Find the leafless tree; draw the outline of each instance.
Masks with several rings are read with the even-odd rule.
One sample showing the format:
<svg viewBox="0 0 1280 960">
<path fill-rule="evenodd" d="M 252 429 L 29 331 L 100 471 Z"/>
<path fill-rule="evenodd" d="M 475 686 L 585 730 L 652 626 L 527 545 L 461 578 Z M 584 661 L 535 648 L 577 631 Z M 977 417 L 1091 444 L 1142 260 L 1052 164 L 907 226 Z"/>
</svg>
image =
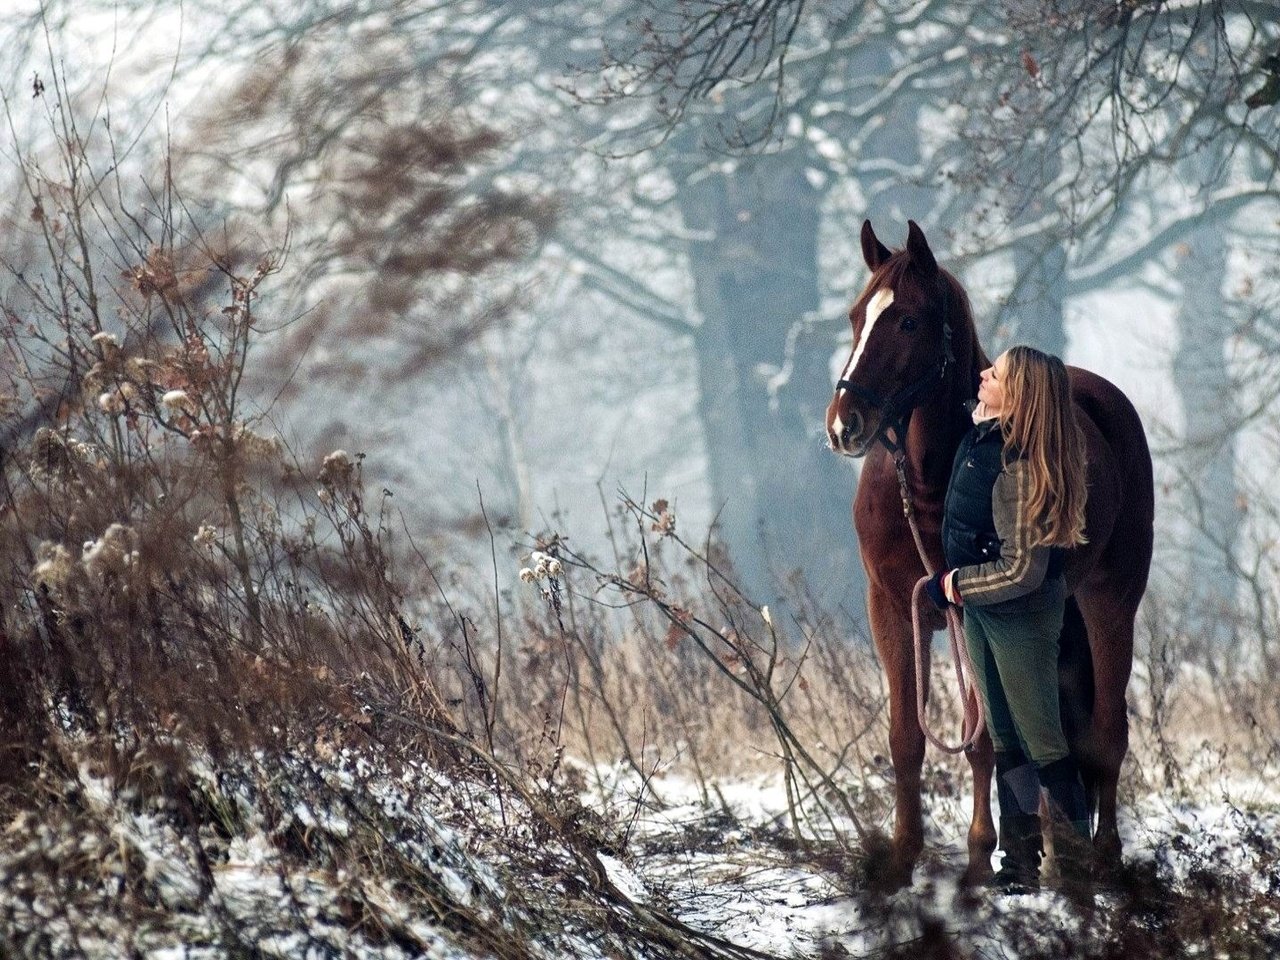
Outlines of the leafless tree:
<svg viewBox="0 0 1280 960">
<path fill-rule="evenodd" d="M 1017 0 L 980 11 L 974 4 L 817 7 L 757 0 L 686 4 L 637 20 L 631 45 L 613 49 L 613 68 L 600 93 L 604 99 L 647 98 L 653 106 L 650 132 L 660 139 L 753 84 L 773 103 L 766 122 L 732 147 L 786 139 L 775 119 L 803 113 L 804 105 L 854 80 L 848 61 L 877 31 L 892 54 L 879 62 L 877 112 L 912 95 L 921 96 L 941 126 L 923 166 L 942 179 L 932 216 L 955 231 L 959 259 L 974 264 L 1008 255 L 1015 267 L 1014 289 L 989 321 L 999 340 L 1028 339 L 1060 352 L 1066 345 L 1063 323 L 1065 301 L 1122 282 L 1148 286 L 1140 271 L 1165 275 L 1152 292 L 1180 303 L 1184 340 L 1175 368 L 1188 420 L 1187 442 L 1204 468 L 1195 472 L 1194 497 L 1207 523 L 1230 546 L 1239 511 L 1232 481 L 1235 416 L 1220 402 L 1229 375 L 1227 349 L 1241 315 L 1258 315 L 1258 302 L 1232 304 L 1231 292 L 1209 282 L 1226 274 L 1230 255 L 1249 250 L 1244 225 L 1276 202 L 1280 133 L 1280 30 L 1268 5 L 1253 2 L 1093 3 L 1080 0 Z M 865 140 L 822 119 L 818 124 L 848 147 L 850 172 L 877 162 Z M 822 74 L 806 74 L 805 66 L 822 49 L 833 51 Z M 912 29 L 925 23 L 937 40 L 937 57 Z M 1236 592 L 1229 577 L 1215 590 L 1219 600 Z M 1207 437 L 1216 437 L 1217 458 L 1205 461 Z M 843 15 L 847 33 L 829 29 Z M 925 181 L 918 170 L 899 181 Z M 856 35 L 863 44 L 842 45 Z"/>
</svg>

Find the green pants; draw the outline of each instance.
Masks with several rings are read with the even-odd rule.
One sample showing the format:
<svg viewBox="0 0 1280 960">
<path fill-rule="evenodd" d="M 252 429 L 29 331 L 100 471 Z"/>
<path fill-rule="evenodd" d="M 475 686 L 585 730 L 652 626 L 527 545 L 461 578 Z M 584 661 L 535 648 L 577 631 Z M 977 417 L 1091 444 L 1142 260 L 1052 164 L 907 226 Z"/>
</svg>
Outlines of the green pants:
<svg viewBox="0 0 1280 960">
<path fill-rule="evenodd" d="M 1058 603 L 1046 610 L 1032 613 L 990 613 L 977 606 L 964 608 L 965 638 L 986 713 L 986 723 L 997 752 L 1019 748 L 1038 768 L 1069 755 L 1060 717 L 1057 661 L 1065 604 Z"/>
</svg>

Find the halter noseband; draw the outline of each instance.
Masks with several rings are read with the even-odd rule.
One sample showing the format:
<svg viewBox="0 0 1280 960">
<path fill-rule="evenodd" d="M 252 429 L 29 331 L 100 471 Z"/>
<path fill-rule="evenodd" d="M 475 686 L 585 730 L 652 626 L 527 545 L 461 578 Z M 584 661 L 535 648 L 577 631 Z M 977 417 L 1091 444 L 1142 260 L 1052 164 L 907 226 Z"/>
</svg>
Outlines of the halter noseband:
<svg viewBox="0 0 1280 960">
<path fill-rule="evenodd" d="M 868 448 L 877 441 L 881 442 L 890 453 L 897 453 L 905 448 L 907 430 L 912 414 L 929 388 L 945 379 L 948 369 L 955 361 L 952 343 L 952 329 L 946 314 L 946 299 L 942 302 L 944 312 L 942 354 L 926 374 L 896 393 L 886 398 L 845 378 L 836 382 L 836 390 L 845 389 L 853 393 L 870 406 L 883 411 L 876 432 L 863 449 Z M 892 428 L 897 440 L 890 440 L 887 431 Z"/>
</svg>

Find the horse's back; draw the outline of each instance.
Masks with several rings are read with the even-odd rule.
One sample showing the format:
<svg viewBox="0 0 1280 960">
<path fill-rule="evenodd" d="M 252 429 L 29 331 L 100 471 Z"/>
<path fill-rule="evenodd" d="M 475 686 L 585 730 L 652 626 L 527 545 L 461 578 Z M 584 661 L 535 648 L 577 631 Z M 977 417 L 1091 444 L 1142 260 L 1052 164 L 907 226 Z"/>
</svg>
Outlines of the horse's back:
<svg viewBox="0 0 1280 960">
<path fill-rule="evenodd" d="M 1139 415 L 1129 398 L 1114 384 L 1097 374 L 1081 368 L 1069 367 L 1069 376 L 1073 397 L 1078 407 L 1097 427 L 1115 456 L 1128 487 L 1136 494 L 1140 489 L 1153 490 L 1152 463 L 1144 429 Z"/>
<path fill-rule="evenodd" d="M 1082 418 L 1089 461 L 1090 502 L 1088 508 L 1090 544 L 1079 549 L 1080 559 L 1090 561 L 1069 566 L 1069 579 L 1104 582 L 1106 592 L 1114 591 L 1132 597 L 1134 605 L 1145 588 L 1152 550 L 1154 511 L 1154 490 L 1152 460 L 1140 417 L 1128 397 L 1111 382 L 1093 372 L 1072 366 L 1069 371 L 1073 397 Z M 1078 567 L 1071 578 L 1070 566 Z"/>
</svg>

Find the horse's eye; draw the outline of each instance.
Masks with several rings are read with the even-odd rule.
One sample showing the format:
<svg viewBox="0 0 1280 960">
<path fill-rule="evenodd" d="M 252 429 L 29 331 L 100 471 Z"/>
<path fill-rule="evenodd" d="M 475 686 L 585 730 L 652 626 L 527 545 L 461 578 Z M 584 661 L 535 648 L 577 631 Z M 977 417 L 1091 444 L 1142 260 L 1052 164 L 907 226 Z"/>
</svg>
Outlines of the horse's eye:
<svg viewBox="0 0 1280 960">
<path fill-rule="evenodd" d="M 902 319 L 900 323 L 900 329 L 906 332 L 913 332 L 917 327 L 917 321 L 914 317 L 908 316 Z"/>
</svg>

